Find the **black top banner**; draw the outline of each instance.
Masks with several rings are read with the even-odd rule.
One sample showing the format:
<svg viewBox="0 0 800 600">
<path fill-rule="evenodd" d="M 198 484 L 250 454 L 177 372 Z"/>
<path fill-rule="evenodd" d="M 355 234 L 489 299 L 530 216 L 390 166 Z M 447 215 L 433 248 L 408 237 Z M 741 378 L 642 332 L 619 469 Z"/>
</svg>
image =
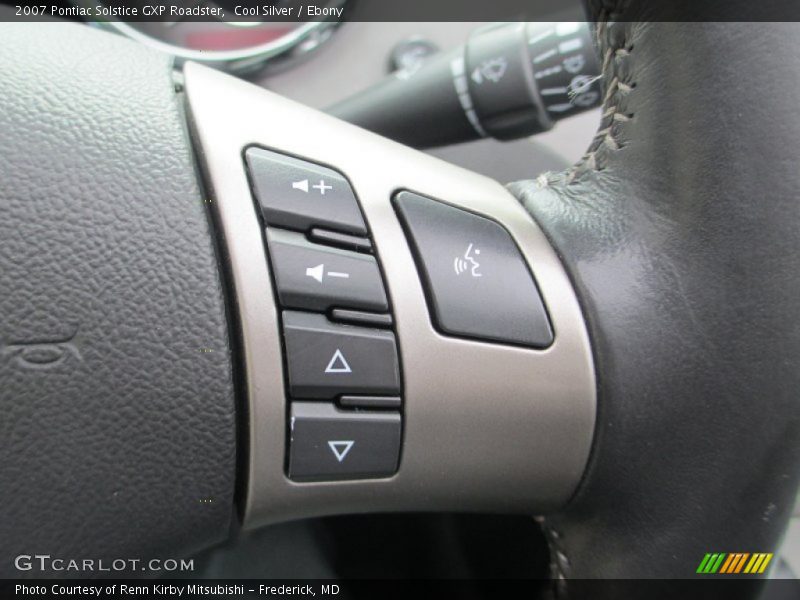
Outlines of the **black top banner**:
<svg viewBox="0 0 800 600">
<path fill-rule="evenodd" d="M 800 22 L 800 2 L 793 0 L 629 0 L 161 0 L 0 0 L 0 21 L 34 21 L 60 19 L 94 21 L 158 22 L 171 23 L 184 21 L 271 22 L 298 23 L 321 20 L 373 22 L 410 21 L 443 22 L 552 21 L 580 20 L 655 21 L 697 21 Z"/>
</svg>

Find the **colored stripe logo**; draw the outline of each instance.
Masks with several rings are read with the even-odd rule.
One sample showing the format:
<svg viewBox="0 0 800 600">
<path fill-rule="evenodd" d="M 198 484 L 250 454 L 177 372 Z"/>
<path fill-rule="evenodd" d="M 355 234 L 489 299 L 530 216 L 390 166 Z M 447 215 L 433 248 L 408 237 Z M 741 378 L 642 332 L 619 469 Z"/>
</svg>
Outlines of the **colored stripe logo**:
<svg viewBox="0 0 800 600">
<path fill-rule="evenodd" d="M 706 553 L 695 573 L 702 574 L 763 574 L 767 568 L 770 562 L 773 557 L 773 553 Z"/>
</svg>

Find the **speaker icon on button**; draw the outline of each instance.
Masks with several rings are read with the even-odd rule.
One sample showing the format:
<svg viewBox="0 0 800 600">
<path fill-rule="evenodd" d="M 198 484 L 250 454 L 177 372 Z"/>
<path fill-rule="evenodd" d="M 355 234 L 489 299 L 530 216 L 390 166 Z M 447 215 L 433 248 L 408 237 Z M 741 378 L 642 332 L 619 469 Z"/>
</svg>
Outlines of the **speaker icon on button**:
<svg viewBox="0 0 800 600">
<path fill-rule="evenodd" d="M 324 263 L 315 266 L 306 268 L 306 276 L 310 277 L 322 284 L 324 276 L 343 279 L 347 279 L 351 276 L 349 273 L 330 271 L 325 272 Z"/>
<path fill-rule="evenodd" d="M 303 191 L 303 192 L 308 193 L 309 187 L 309 182 L 307 178 L 303 180 L 297 181 L 292 182 L 292 188 Z"/>
</svg>

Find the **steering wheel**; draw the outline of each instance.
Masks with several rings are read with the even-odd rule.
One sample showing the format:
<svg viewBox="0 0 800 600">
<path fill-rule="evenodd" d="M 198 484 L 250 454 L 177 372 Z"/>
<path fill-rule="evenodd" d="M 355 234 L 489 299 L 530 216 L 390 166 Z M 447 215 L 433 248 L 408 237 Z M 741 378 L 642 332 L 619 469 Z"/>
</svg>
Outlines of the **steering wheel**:
<svg viewBox="0 0 800 600">
<path fill-rule="evenodd" d="M 5 578 L 75 573 L 25 568 L 18 556 L 119 558 L 187 555 L 226 539 L 234 529 L 312 515 L 379 510 L 465 510 L 543 515 L 557 576 L 568 593 L 573 578 L 694 578 L 705 553 L 775 553 L 792 508 L 800 474 L 800 327 L 798 318 L 800 230 L 800 120 L 796 119 L 798 31 L 794 24 L 663 22 L 654 4 L 631 2 L 621 9 L 591 5 L 605 84 L 602 125 L 586 155 L 567 171 L 504 186 L 363 131 L 216 71 L 190 63 L 177 80 L 169 58 L 118 37 L 72 25 L 5 26 L 0 41 L 0 241 L 0 433 L 1 572 Z M 314 177 L 292 181 L 296 194 L 325 194 L 329 185 L 348 184 L 358 199 L 367 225 L 323 226 L 312 240 L 378 263 L 393 324 L 373 335 L 385 344 L 373 353 L 332 355 L 324 372 L 340 375 L 397 344 L 402 392 L 355 394 L 356 411 L 320 399 L 328 392 L 316 380 L 295 388 L 301 358 L 317 346 L 307 336 L 334 332 L 320 310 L 285 310 L 299 300 L 284 295 L 278 245 L 307 244 L 293 215 L 259 212 L 271 182 L 257 173 L 260 160 L 310 170 Z M 447 223 L 472 220 L 526 267 L 512 272 L 542 298 L 545 341 L 524 337 L 530 314 L 502 313 L 498 335 L 444 314 L 448 299 L 426 254 L 427 238 L 414 214 L 429 214 L 447 239 Z M 324 477 L 358 455 L 357 431 L 327 437 L 330 464 L 309 477 L 299 449 L 301 425 L 371 414 L 390 434 L 399 463 L 378 477 Z M 453 281 L 479 290 L 477 275 L 493 276 L 491 251 L 478 255 L 443 255 Z M 324 266 L 306 273 L 305 284 L 327 276 Z M 515 302 L 515 289 L 503 288 L 496 302 Z"/>
</svg>

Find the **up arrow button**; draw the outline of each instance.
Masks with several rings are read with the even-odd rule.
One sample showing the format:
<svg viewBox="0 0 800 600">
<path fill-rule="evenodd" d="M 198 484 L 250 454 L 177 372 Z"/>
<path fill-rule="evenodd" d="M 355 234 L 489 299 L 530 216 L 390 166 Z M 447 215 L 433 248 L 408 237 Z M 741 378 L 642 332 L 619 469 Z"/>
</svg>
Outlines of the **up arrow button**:
<svg viewBox="0 0 800 600">
<path fill-rule="evenodd" d="M 325 370 L 325 373 L 350 373 L 352 372 L 351 368 L 340 349 L 337 348 L 332 357 Z"/>
<path fill-rule="evenodd" d="M 283 311 L 283 325 L 290 395 L 294 398 L 331 400 L 343 395 L 363 395 L 396 396 L 400 394 L 399 367 L 395 337 L 392 331 L 332 323 L 324 314 L 290 311 Z"/>
</svg>

